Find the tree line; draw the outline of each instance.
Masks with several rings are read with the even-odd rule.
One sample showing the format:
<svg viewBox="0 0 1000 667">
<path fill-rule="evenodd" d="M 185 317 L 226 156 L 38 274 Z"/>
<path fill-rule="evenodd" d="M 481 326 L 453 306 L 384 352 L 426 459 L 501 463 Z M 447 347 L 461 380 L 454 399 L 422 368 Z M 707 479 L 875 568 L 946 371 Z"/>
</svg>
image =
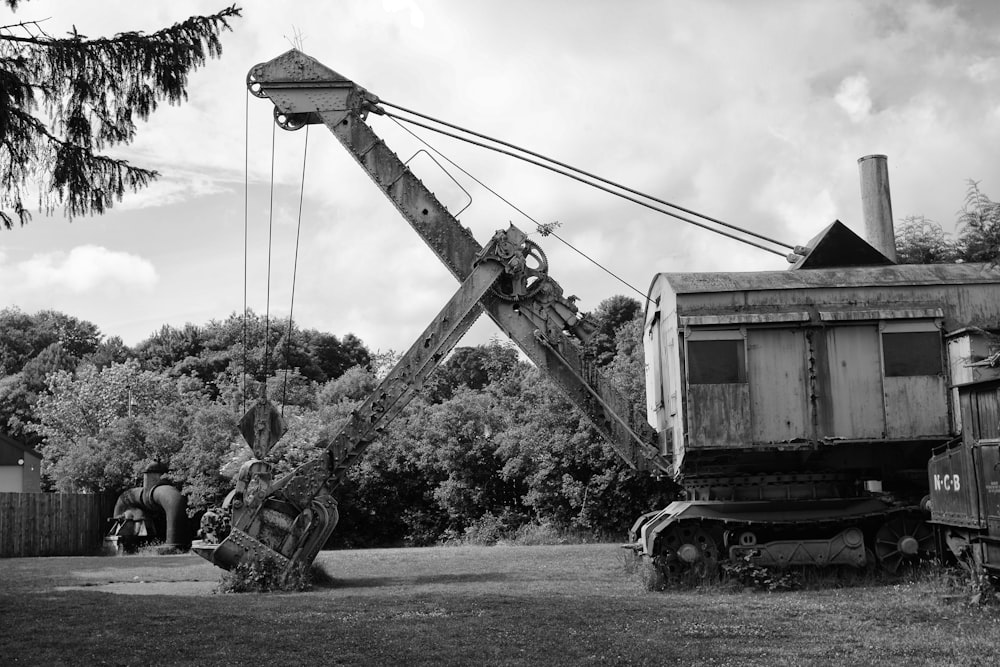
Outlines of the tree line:
<svg viewBox="0 0 1000 667">
<path fill-rule="evenodd" d="M 170 480 L 187 496 L 191 515 L 218 505 L 232 487 L 232 476 L 252 453 L 237 431 L 237 422 L 263 392 L 279 407 L 290 429 L 267 456 L 280 475 L 318 455 L 318 443 L 331 438 L 398 357 L 395 353 L 374 354 L 351 333 L 340 337 L 247 313 L 204 325 L 166 326 L 132 348 L 102 335 L 94 324 L 50 310 L 29 314 L 10 308 L 0 311 L 0 423 L 5 431 L 42 452 L 44 483 L 50 491 L 118 493 L 139 483 L 141 471 L 155 460 L 168 464 Z M 529 523 L 597 534 L 622 534 L 637 514 L 647 509 L 659 491 L 654 480 L 629 469 L 558 390 L 508 343 L 494 341 L 487 345 L 457 348 L 427 382 L 422 392 L 368 449 L 361 463 L 353 468 L 341 492 L 341 522 L 333 541 L 342 545 L 426 544 L 484 529 L 507 532 Z M 619 296 L 605 300 L 593 314 L 600 328 L 586 351 L 634 400 L 642 402 L 641 307 L 638 301 Z"/>
<path fill-rule="evenodd" d="M 247 409 L 263 394 L 279 405 L 290 429 L 268 456 L 280 475 L 318 455 L 317 443 L 330 439 L 398 357 L 393 353 L 373 354 L 356 335 L 337 336 L 248 312 L 201 325 L 165 326 L 132 348 L 116 337 L 104 337 L 94 324 L 53 310 L 30 314 L 11 307 L 0 311 L 0 429 L 42 452 L 44 483 L 49 490 L 117 493 L 138 483 L 141 471 L 155 460 L 169 464 L 172 480 L 188 498 L 192 515 L 219 504 L 232 487 L 231 478 L 252 453 L 236 429 Z M 343 545 L 425 544 L 479 530 L 512 531 L 528 523 L 549 524 L 559 529 L 622 534 L 636 515 L 669 499 L 654 479 L 633 473 L 539 370 L 523 360 L 509 343 L 494 341 L 487 345 L 458 348 L 426 382 L 424 389 L 370 448 L 341 488 L 341 525 L 333 539 Z M 1000 208 L 971 181 L 954 240 L 932 221 L 919 217 L 903 219 L 897 237 L 899 262 L 996 261 L 1000 237 Z M 584 351 L 636 405 L 644 403 L 640 302 L 617 295 L 602 302 L 593 314 L 599 329 Z"/>
<path fill-rule="evenodd" d="M 193 514 L 218 505 L 232 487 L 231 477 L 252 454 L 235 425 L 262 393 L 280 407 L 290 429 L 268 456 L 280 475 L 317 455 L 317 444 L 332 437 L 397 358 L 394 353 L 373 354 L 358 337 L 303 329 L 285 319 L 270 320 L 250 312 L 199 325 L 165 326 L 132 348 L 116 337 L 104 337 L 95 324 L 51 310 L 30 314 L 11 307 L 0 311 L 0 429 L 43 453 L 44 484 L 50 490 L 117 493 L 138 483 L 141 471 L 154 460 L 167 463 Z M 343 545 L 425 544 L 478 530 L 511 531 L 529 523 L 549 524 L 559 529 L 621 534 L 638 514 L 668 499 L 653 478 L 633 473 L 539 370 L 523 360 L 509 343 L 494 341 L 487 345 L 458 348 L 427 381 L 421 393 L 368 449 L 341 489 L 341 525 L 333 539 Z M 996 261 L 1000 237 L 1000 208 L 971 181 L 954 239 L 926 217 L 905 218 L 899 227 L 896 244 L 900 262 Z M 584 351 L 636 405 L 644 403 L 640 303 L 617 295 L 602 302 L 593 314 L 599 330 Z"/>
</svg>

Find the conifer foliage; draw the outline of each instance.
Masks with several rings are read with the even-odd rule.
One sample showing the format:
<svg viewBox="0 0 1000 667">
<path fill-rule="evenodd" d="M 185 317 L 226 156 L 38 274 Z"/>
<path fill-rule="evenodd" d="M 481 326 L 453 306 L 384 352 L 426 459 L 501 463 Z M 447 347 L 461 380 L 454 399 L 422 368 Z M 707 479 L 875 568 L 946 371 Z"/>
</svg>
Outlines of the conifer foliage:
<svg viewBox="0 0 1000 667">
<path fill-rule="evenodd" d="M 9 229 L 30 220 L 30 201 L 37 193 L 39 209 L 48 215 L 61 206 L 67 217 L 102 213 L 127 191 L 139 191 L 159 175 L 155 172 L 100 153 L 107 148 L 132 142 L 136 132 L 136 120 L 146 120 L 162 100 L 175 105 L 187 100 L 188 74 L 222 53 L 220 33 L 231 29 L 229 21 L 241 15 L 241 9 L 234 5 L 210 16 L 196 16 L 154 33 L 124 32 L 109 38 L 90 38 L 75 29 L 63 38 L 48 34 L 44 21 L 27 20 L 0 26 L 0 224 Z M 26 0 L 2 0 L 13 11 Z"/>
</svg>

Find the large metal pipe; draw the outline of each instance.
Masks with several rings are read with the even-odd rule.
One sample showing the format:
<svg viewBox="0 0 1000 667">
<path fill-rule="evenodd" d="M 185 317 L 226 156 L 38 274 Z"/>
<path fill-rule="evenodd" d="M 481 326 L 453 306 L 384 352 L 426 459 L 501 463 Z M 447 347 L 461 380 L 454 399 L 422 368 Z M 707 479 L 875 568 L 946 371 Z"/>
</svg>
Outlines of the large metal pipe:
<svg viewBox="0 0 1000 667">
<path fill-rule="evenodd" d="M 181 549 L 186 548 L 190 541 L 186 515 L 187 499 L 176 488 L 161 479 L 168 470 L 167 466 L 159 462 L 154 462 L 143 471 L 143 485 L 123 492 L 119 497 L 113 511 L 113 518 L 118 523 L 113 531 L 116 536 L 128 535 L 134 537 L 138 522 L 150 527 L 145 518 L 146 513 L 157 516 L 165 515 L 166 521 L 165 546 Z M 130 529 L 122 533 L 124 525 L 129 525 Z"/>
<path fill-rule="evenodd" d="M 894 262 L 897 260 L 887 163 L 887 157 L 883 155 L 869 155 L 859 159 L 862 210 L 865 227 L 865 239 L 884 255 Z"/>
<path fill-rule="evenodd" d="M 184 549 L 189 543 L 186 527 L 186 498 L 174 487 L 164 482 L 162 482 L 152 488 L 136 487 L 123 492 L 119 497 L 113 511 L 113 519 L 125 518 L 128 510 L 139 509 L 154 514 L 164 514 L 166 518 L 166 526 L 165 545 Z"/>
</svg>

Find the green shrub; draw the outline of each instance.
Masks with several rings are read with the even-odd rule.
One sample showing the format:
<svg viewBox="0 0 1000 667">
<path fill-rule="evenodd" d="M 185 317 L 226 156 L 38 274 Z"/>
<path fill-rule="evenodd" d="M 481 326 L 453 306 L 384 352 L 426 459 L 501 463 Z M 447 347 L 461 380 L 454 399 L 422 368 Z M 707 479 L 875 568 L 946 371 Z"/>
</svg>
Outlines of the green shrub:
<svg viewBox="0 0 1000 667">
<path fill-rule="evenodd" d="M 771 592 L 801 589 L 801 573 L 794 570 L 770 570 L 754 563 L 747 558 L 738 562 L 717 564 L 713 560 L 690 566 L 678 563 L 676 559 L 668 559 L 662 556 L 650 559 L 630 549 L 623 551 L 619 558 L 624 573 L 635 579 L 644 590 L 652 591 L 703 589 L 712 590 L 729 589 L 734 591 L 748 589 Z"/>
<path fill-rule="evenodd" d="M 667 582 L 661 569 L 655 565 L 647 558 L 633 549 L 623 549 L 618 556 L 619 561 L 625 574 L 637 582 L 641 589 L 651 592 L 665 590 Z"/>
<path fill-rule="evenodd" d="M 495 516 L 491 513 L 487 513 L 465 528 L 462 542 L 466 544 L 484 546 L 491 546 L 496 544 L 505 537 L 509 529 L 505 525 L 502 517 Z"/>
<path fill-rule="evenodd" d="M 309 590 L 313 582 L 313 566 L 295 562 L 286 572 L 281 561 L 269 556 L 240 563 L 230 571 L 223 573 L 218 589 L 219 593 L 260 593 L 277 591 L 284 592 L 296 592 Z"/>
<path fill-rule="evenodd" d="M 743 559 L 733 562 L 725 562 L 720 566 L 721 580 L 726 583 L 734 584 L 740 587 L 767 592 L 796 590 L 802 587 L 801 575 L 797 570 L 779 569 L 770 569 L 752 562 L 752 554 L 747 554 Z"/>
<path fill-rule="evenodd" d="M 970 557 L 960 560 L 960 568 L 952 568 L 949 572 L 948 580 L 952 588 L 962 589 L 964 595 L 970 605 L 991 607 L 1000 605 L 997 588 L 997 580 L 995 576 L 990 574 Z"/>
<path fill-rule="evenodd" d="M 560 544 L 565 544 L 571 541 L 564 531 L 560 530 L 555 526 L 547 521 L 542 523 L 530 523 L 520 526 L 515 533 L 513 537 L 513 542 L 519 546 L 551 545 Z"/>
<path fill-rule="evenodd" d="M 478 546 L 492 546 L 496 545 L 523 546 L 582 544 L 611 541 L 606 537 L 587 532 L 567 530 L 559 527 L 550 522 L 538 522 L 523 523 L 519 515 L 504 513 L 498 516 L 487 512 L 461 532 L 453 529 L 446 530 L 439 538 L 437 544 L 444 546 L 473 545 Z"/>
</svg>

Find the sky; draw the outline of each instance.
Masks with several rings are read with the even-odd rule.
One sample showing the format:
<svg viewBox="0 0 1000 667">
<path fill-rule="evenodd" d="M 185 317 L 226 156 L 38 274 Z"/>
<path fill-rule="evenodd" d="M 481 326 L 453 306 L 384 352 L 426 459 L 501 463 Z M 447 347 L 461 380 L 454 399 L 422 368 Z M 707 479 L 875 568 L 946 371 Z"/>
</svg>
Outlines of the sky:
<svg viewBox="0 0 1000 667">
<path fill-rule="evenodd" d="M 154 186 L 127 196 L 105 215 L 67 219 L 35 212 L 29 225 L 0 233 L 0 308 L 54 309 L 97 324 L 102 334 L 135 345 L 166 325 L 203 324 L 249 308 L 339 336 L 354 333 L 373 351 L 406 350 L 458 287 L 454 279 L 325 128 L 273 131 L 271 102 L 246 95 L 248 70 L 296 47 L 383 99 L 521 146 L 674 203 L 794 245 L 805 243 L 836 218 L 863 235 L 857 159 L 874 153 L 887 155 L 894 219 L 925 215 L 951 233 L 970 178 L 995 201 L 1000 192 L 1000 3 L 985 1 L 771 0 L 620 1 L 302 0 L 287 2 L 249 0 L 222 40 L 224 53 L 191 75 L 186 104 L 162 106 L 142 125 L 134 143 L 107 152 L 162 174 Z M 617 293 L 642 298 L 657 272 L 782 270 L 786 259 L 675 220 L 540 168 L 413 128 L 434 147 L 540 223 L 558 222 L 560 238 L 531 236 L 545 250 L 551 274 L 586 312 Z M 75 29 L 93 38 L 133 30 L 150 31 L 227 6 L 199 0 L 146 3 L 113 0 L 27 1 L 15 13 L 0 7 L 0 25 L 42 19 L 50 35 Z M 371 124 L 394 150 L 454 213 L 471 201 L 459 218 L 482 243 L 509 223 L 531 232 L 535 224 L 454 169 L 444 170 L 418 152 L 422 145 L 387 120 L 371 117 Z M 475 345 L 501 334 L 484 316 L 462 342 Z"/>
</svg>

